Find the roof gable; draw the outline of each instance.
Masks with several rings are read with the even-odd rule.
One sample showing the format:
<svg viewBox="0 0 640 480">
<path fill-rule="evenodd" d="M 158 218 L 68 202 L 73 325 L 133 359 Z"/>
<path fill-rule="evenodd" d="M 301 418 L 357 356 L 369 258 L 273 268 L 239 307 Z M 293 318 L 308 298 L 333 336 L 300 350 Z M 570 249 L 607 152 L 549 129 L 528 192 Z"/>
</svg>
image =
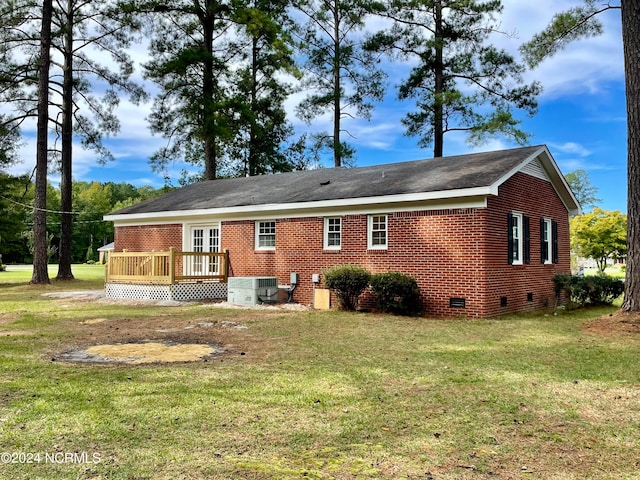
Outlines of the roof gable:
<svg viewBox="0 0 640 480">
<path fill-rule="evenodd" d="M 127 218 L 160 217 L 169 212 L 175 213 L 191 211 L 209 212 L 272 207 L 275 211 L 282 205 L 311 206 L 318 203 L 363 204 L 381 199 L 397 201 L 409 201 L 477 196 L 497 195 L 497 187 L 520 170 L 530 174 L 529 170 L 544 173 L 554 186 L 570 212 L 580 209 L 545 145 L 497 151 L 355 168 L 332 168 L 250 177 L 214 180 L 196 183 L 126 208 L 106 216 L 106 220 L 121 220 Z"/>
</svg>

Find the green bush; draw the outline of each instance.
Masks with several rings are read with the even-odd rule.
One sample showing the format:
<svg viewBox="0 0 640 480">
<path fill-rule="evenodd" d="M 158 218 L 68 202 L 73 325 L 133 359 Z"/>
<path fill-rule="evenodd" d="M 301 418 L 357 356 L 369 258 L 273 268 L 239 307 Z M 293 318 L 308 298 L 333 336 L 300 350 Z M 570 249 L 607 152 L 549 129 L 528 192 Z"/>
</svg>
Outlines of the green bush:
<svg viewBox="0 0 640 480">
<path fill-rule="evenodd" d="M 371 280 L 372 289 L 377 298 L 379 308 L 385 312 L 403 315 L 409 315 L 416 314 L 420 309 L 419 301 L 420 291 L 416 281 L 414 278 L 398 272 L 388 272 L 374 275 Z"/>
<path fill-rule="evenodd" d="M 6 271 L 6 267 L 7 269 L 6 265 L 0 263 L 0 272 Z"/>
<path fill-rule="evenodd" d="M 341 308 L 345 310 L 355 310 L 358 305 L 358 301 L 360 296 L 368 286 L 371 278 L 371 273 L 362 266 L 346 264 L 348 265 L 337 265 L 325 270 L 323 273 L 325 286 L 334 292 Z"/>
<path fill-rule="evenodd" d="M 585 276 L 555 275 L 553 279 L 556 293 L 558 297 L 564 292 L 569 300 L 574 304 L 581 306 L 610 304 L 624 292 L 624 283 L 622 280 L 605 275 Z"/>
</svg>

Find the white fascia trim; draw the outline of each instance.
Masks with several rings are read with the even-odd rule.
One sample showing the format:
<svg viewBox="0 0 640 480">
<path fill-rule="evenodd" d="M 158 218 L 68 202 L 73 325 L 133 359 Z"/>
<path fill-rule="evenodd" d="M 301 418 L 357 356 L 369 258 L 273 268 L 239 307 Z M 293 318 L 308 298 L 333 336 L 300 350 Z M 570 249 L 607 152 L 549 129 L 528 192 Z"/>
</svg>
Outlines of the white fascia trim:
<svg viewBox="0 0 640 480">
<path fill-rule="evenodd" d="M 490 187 L 497 194 L 497 190 L 499 186 L 528 164 L 538 158 L 549 177 L 552 185 L 563 203 L 571 215 L 581 214 L 582 212 L 578 202 L 559 169 L 557 164 L 546 146 L 542 146 L 518 165 L 495 182 Z M 578 208 L 573 207 L 570 203 L 578 206 Z"/>
<path fill-rule="evenodd" d="M 518 172 L 525 166 L 537 158 L 543 153 L 546 153 L 547 157 L 551 158 L 550 153 L 546 147 L 541 147 L 524 160 L 518 165 L 505 174 L 493 183 L 490 187 L 496 189 L 510 178 Z M 547 166 L 549 162 L 544 159 L 541 159 L 543 166 Z"/>
<path fill-rule="evenodd" d="M 254 205 L 195 210 L 173 211 L 133 214 L 107 215 L 103 217 L 105 221 L 114 221 L 118 226 L 131 225 L 141 225 L 164 224 L 172 222 L 179 223 L 194 221 L 201 217 L 220 218 L 227 220 L 251 218 L 257 220 L 267 218 L 302 217 L 319 212 L 326 214 L 330 212 L 362 213 L 404 211 L 413 211 L 429 209 L 464 208 L 486 208 L 486 196 L 497 195 L 498 191 L 496 186 L 433 192 L 357 198 L 295 203 Z"/>
</svg>

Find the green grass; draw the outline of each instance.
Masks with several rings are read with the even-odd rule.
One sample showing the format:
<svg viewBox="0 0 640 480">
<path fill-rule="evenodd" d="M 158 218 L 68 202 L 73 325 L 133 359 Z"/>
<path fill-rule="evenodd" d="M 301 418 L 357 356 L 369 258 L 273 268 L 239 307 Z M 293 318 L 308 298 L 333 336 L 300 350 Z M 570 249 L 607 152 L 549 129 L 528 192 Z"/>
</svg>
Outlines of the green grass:
<svg viewBox="0 0 640 480">
<path fill-rule="evenodd" d="M 55 281 L 58 269 L 58 265 L 52 264 L 48 266 L 49 279 L 55 284 L 57 289 L 64 289 L 66 284 L 74 289 L 83 288 L 102 288 L 104 283 L 104 272 L 105 266 L 98 264 L 91 265 L 81 264 L 72 265 L 72 271 L 77 280 L 75 282 L 63 281 Z M 7 265 L 7 270 L 0 273 L 0 286 L 15 285 L 20 285 L 30 282 L 32 275 L 32 268 L 28 265 Z"/>
<path fill-rule="evenodd" d="M 429 478 L 440 479 L 581 479 L 585 478 L 640 479 L 638 453 L 640 446 L 640 335 L 596 335 L 581 328 L 593 318 L 614 311 L 606 308 L 549 315 L 543 313 L 484 320 L 440 320 L 335 312 L 265 312 L 222 310 L 196 304 L 177 307 L 140 306 L 60 302 L 40 294 L 60 288 L 86 289 L 100 284 L 95 270 L 74 269 L 78 280 L 38 288 L 0 279 L 0 450 L 27 453 L 75 452 L 88 454 L 63 463 L 0 464 L 0 478 L 41 479 L 330 479 Z M 74 365 L 50 360 L 76 342 L 79 322 L 101 316 L 126 329 L 127 319 L 145 319 L 152 322 L 189 319 L 236 320 L 245 325 L 243 350 L 205 362 L 152 366 Z"/>
<path fill-rule="evenodd" d="M 616 278 L 625 279 L 625 269 L 619 265 L 613 266 L 606 266 L 604 273 L 609 276 Z M 584 268 L 584 275 L 597 275 L 600 271 L 596 268 Z"/>
</svg>

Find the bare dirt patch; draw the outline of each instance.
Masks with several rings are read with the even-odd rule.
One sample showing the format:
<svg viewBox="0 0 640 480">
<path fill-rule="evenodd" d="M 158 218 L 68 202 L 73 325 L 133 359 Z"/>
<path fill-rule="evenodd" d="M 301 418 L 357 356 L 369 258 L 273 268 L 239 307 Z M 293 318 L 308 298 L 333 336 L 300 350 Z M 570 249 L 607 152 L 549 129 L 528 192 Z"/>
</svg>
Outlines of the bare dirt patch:
<svg viewBox="0 0 640 480">
<path fill-rule="evenodd" d="M 205 344 L 170 344 L 163 342 L 146 342 L 142 343 L 113 344 L 91 346 L 83 350 L 76 350 L 63 353 L 59 359 L 66 361 L 85 363 L 123 363 L 136 364 L 159 363 L 189 362 L 202 360 L 211 356 L 219 351 L 219 347 Z"/>
<path fill-rule="evenodd" d="M 91 325 L 99 323 L 101 323 L 107 320 L 106 318 L 97 318 L 93 319 L 89 319 L 82 322 L 80 323 L 83 325 Z"/>
<path fill-rule="evenodd" d="M 619 311 L 618 312 L 602 316 L 586 323 L 583 328 L 586 332 L 604 336 L 615 336 L 640 335 L 640 314 L 626 313 Z"/>
<path fill-rule="evenodd" d="M 56 292 L 44 293 L 41 295 L 49 298 L 66 299 L 93 301 L 100 299 L 104 297 L 104 290 L 85 290 L 81 291 L 68 291 Z"/>
<path fill-rule="evenodd" d="M 154 318 L 92 319 L 79 322 L 73 341 L 74 345 L 62 352 L 53 355 L 52 360 L 65 362 L 106 364 L 121 363 L 131 364 L 206 361 L 218 356 L 240 354 L 245 355 L 246 346 L 248 342 L 245 325 L 227 321 L 182 319 L 176 316 L 168 315 Z"/>
<path fill-rule="evenodd" d="M 30 336 L 35 334 L 31 331 L 23 330 L 8 330 L 4 331 L 0 331 L 0 336 Z"/>
<path fill-rule="evenodd" d="M 206 302 L 201 305 L 203 311 L 194 318 L 185 319 L 179 310 L 170 308 L 155 317 L 135 318 L 115 318 L 99 317 L 86 319 L 73 325 L 74 332 L 64 351 L 51 354 L 51 361 L 105 364 L 121 363 L 130 364 L 204 361 L 238 355 L 255 359 L 267 356 L 275 348 L 274 343 L 252 337 L 250 324 L 257 319 L 282 315 L 292 311 L 307 310 L 308 307 L 295 304 L 267 305 L 252 307 L 242 307 L 223 302 Z M 179 306 L 193 302 L 106 299 L 102 290 L 49 293 L 45 295 L 56 299 L 59 306 L 69 306 L 76 302 L 110 303 L 135 307 L 146 306 Z M 217 313 L 220 308 L 236 308 L 241 310 L 232 321 Z"/>
<path fill-rule="evenodd" d="M 6 325 L 11 323 L 15 321 L 18 317 L 16 314 L 0 314 L 0 325 Z"/>
</svg>

